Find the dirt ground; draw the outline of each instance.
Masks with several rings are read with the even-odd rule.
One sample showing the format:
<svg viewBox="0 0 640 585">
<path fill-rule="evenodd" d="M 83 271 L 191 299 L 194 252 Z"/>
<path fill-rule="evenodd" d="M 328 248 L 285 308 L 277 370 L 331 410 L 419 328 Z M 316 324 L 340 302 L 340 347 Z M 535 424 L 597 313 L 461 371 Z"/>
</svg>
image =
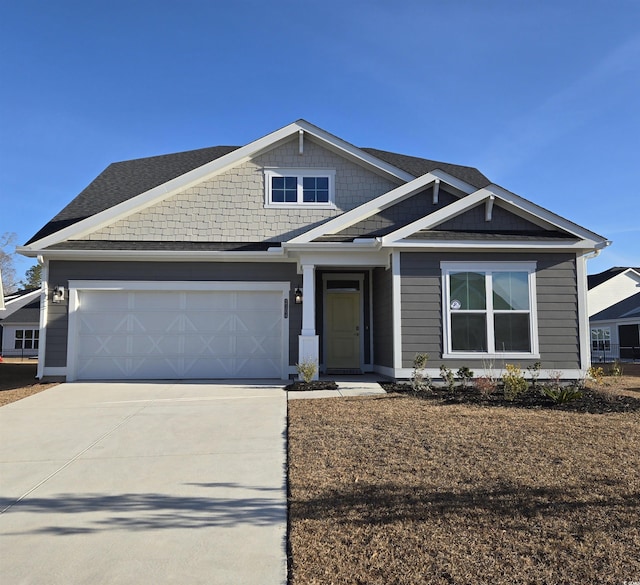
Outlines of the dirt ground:
<svg viewBox="0 0 640 585">
<path fill-rule="evenodd" d="M 37 362 L 34 360 L 26 360 L 22 361 L 18 359 L 4 358 L 2 363 L 0 363 L 0 407 L 8 404 L 55 386 L 57 382 L 40 383 L 36 378 L 37 368 Z"/>
</svg>

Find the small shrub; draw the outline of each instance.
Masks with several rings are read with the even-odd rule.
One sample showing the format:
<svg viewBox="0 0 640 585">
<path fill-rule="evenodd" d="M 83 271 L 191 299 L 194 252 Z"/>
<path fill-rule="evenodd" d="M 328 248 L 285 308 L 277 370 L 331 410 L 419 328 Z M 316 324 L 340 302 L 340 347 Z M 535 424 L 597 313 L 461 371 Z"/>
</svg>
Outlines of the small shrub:
<svg viewBox="0 0 640 585">
<path fill-rule="evenodd" d="M 491 394 L 496 390 L 497 386 L 497 382 L 494 377 L 488 376 L 480 376 L 474 380 L 475 387 L 481 395 L 486 397 Z"/>
<path fill-rule="evenodd" d="M 502 378 L 504 386 L 504 396 L 506 400 L 513 401 L 516 397 L 525 392 L 528 388 L 528 383 L 523 374 L 519 366 L 510 364 L 506 364 L 506 373 L 503 374 Z"/>
<path fill-rule="evenodd" d="M 558 386 L 546 385 L 542 387 L 542 392 L 556 404 L 564 404 L 582 398 L 583 394 L 581 390 L 574 386 Z"/>
<path fill-rule="evenodd" d="M 440 367 L 440 375 L 449 391 L 453 392 L 455 387 L 455 378 L 452 370 L 447 367 L 443 364 Z"/>
<path fill-rule="evenodd" d="M 467 367 L 462 367 L 458 369 L 456 375 L 464 390 L 467 388 L 475 373 Z"/>
<path fill-rule="evenodd" d="M 317 365 L 316 361 L 308 358 L 296 364 L 296 367 L 298 375 L 304 382 L 309 383 L 313 380 L 317 371 Z"/>
<path fill-rule="evenodd" d="M 622 376 L 623 374 L 623 368 L 620 363 L 619 360 L 616 359 L 610 368 L 610 375 L 611 375 L 618 378 Z"/>
<path fill-rule="evenodd" d="M 424 370 L 426 367 L 429 357 L 428 353 L 419 353 L 414 357 L 413 364 L 413 372 L 411 378 L 411 384 L 414 392 L 421 392 L 429 389 L 431 385 L 431 380 L 429 376 L 425 374 Z"/>
<path fill-rule="evenodd" d="M 527 366 L 527 370 L 529 373 L 532 383 L 532 387 L 536 389 L 538 379 L 539 379 L 541 367 L 541 362 L 535 362 L 532 366 Z"/>
<path fill-rule="evenodd" d="M 602 367 L 591 366 L 588 371 L 588 377 L 593 380 L 597 387 L 601 387 L 603 383 L 604 375 L 604 371 Z"/>
</svg>

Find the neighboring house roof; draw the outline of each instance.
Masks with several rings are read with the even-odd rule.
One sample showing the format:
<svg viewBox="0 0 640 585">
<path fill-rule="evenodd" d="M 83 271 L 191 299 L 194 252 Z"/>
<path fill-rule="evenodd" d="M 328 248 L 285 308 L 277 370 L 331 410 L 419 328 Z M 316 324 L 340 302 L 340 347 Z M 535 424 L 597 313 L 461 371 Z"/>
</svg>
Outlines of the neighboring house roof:
<svg viewBox="0 0 640 585">
<path fill-rule="evenodd" d="M 604 321 L 617 320 L 629 318 L 640 318 L 640 292 L 609 307 L 590 317 L 590 321 Z"/>
<path fill-rule="evenodd" d="M 40 315 L 40 300 L 38 297 L 37 299 L 24 306 L 19 309 L 0 321 L 2 325 L 13 323 L 39 323 Z"/>
<path fill-rule="evenodd" d="M 597 274 L 587 276 L 588 282 L 588 288 L 591 289 L 603 283 L 620 274 L 629 270 L 632 270 L 636 272 L 640 275 L 640 267 L 613 267 Z"/>
<path fill-rule="evenodd" d="M 39 308 L 39 298 L 41 290 L 39 289 L 24 289 L 4 296 L 4 309 L 0 309 L 0 323 L 4 323 L 15 313 L 33 302 L 37 302 Z"/>
</svg>

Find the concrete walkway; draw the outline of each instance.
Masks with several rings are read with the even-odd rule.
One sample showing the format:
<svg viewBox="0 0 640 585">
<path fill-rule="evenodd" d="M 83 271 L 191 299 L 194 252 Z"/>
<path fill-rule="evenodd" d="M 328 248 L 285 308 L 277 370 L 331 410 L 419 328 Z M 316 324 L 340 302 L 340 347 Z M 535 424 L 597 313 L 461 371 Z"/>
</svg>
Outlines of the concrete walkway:
<svg viewBox="0 0 640 585">
<path fill-rule="evenodd" d="M 377 382 L 381 377 L 377 375 L 368 374 L 370 375 L 344 376 L 331 376 L 321 377 L 321 379 L 336 381 L 338 386 L 338 390 L 326 390 L 300 391 L 288 392 L 288 400 L 304 399 L 366 396 L 386 393 Z"/>
<path fill-rule="evenodd" d="M 286 396 L 281 386 L 169 383 L 66 383 L 0 409 L 0 580 L 3 584 L 92 585 L 235 584 L 275 585 L 286 583 L 286 454 L 285 450 Z"/>
</svg>

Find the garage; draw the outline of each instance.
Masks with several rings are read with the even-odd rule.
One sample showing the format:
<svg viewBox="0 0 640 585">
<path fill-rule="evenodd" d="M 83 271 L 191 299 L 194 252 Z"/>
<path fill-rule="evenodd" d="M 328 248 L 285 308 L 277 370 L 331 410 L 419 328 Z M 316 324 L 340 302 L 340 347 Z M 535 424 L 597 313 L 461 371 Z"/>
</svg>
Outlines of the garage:
<svg viewBox="0 0 640 585">
<path fill-rule="evenodd" d="M 133 283 L 71 282 L 69 286 L 69 379 L 89 380 L 278 378 L 285 378 L 288 334 L 285 304 L 290 283 L 224 282 Z"/>
</svg>

